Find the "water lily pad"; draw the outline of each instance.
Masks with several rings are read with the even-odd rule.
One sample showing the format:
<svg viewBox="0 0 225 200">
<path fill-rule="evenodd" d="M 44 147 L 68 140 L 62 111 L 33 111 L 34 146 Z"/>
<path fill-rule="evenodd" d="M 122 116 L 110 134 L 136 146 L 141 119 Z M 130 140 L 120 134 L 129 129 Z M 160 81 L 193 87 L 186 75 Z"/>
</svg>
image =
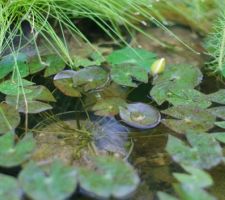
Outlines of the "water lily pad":
<svg viewBox="0 0 225 200">
<path fill-rule="evenodd" d="M 14 130 L 19 124 L 20 120 L 20 116 L 17 110 L 12 106 L 5 103 L 1 103 L 3 104 L 0 104 L 0 133 L 5 133 L 11 130 Z"/>
<path fill-rule="evenodd" d="M 133 83 L 133 79 L 142 82 L 147 83 L 148 81 L 148 73 L 144 69 L 134 65 L 128 64 L 125 64 L 121 65 L 113 65 L 111 68 L 111 76 L 112 80 L 118 84 L 126 86 L 135 87 L 137 87 L 137 85 L 134 81 Z"/>
<path fill-rule="evenodd" d="M 81 69 L 73 76 L 73 85 L 75 88 L 79 88 L 80 91 L 85 92 L 89 92 L 87 91 L 98 89 L 104 87 L 108 81 L 109 77 L 108 78 L 108 74 L 103 68 L 96 66 L 91 66 L 93 67 L 89 67 Z"/>
<path fill-rule="evenodd" d="M 0 62 L 0 79 L 4 78 L 7 75 L 11 72 L 12 72 L 15 67 L 19 68 L 17 72 L 20 74 L 20 77 L 24 77 L 28 75 L 29 75 L 29 69 L 27 63 L 27 58 L 26 54 L 22 53 L 19 53 L 14 55 L 12 54 L 8 55 L 4 57 L 3 58 Z"/>
<path fill-rule="evenodd" d="M 157 192 L 157 197 L 158 195 L 159 200 L 179 200 L 177 198 L 173 196 L 163 192 Z"/>
<path fill-rule="evenodd" d="M 145 129 L 152 128 L 159 124 L 161 119 L 161 116 L 158 110 L 155 108 L 147 104 L 141 103 L 134 103 L 130 104 L 126 104 L 128 105 L 125 107 L 120 107 L 120 111 L 119 114 L 122 120 L 127 124 L 131 126 L 136 128 Z"/>
<path fill-rule="evenodd" d="M 213 114 L 213 115 L 222 119 L 225 120 L 225 106 L 219 106 L 217 107 L 209 108 L 208 111 Z"/>
<path fill-rule="evenodd" d="M 123 107 L 126 106 L 126 101 L 124 99 L 117 97 L 113 97 L 111 98 L 107 98 L 97 101 L 97 102 L 92 108 L 96 115 L 103 116 L 113 116 L 118 114 L 119 112 L 119 107 Z"/>
<path fill-rule="evenodd" d="M 167 101 L 174 105 L 175 106 L 182 105 L 186 105 L 197 106 L 201 108 L 206 108 L 210 106 L 211 104 L 211 103 L 208 99 L 206 95 L 194 89 L 183 89 L 179 90 L 171 89 L 170 92 L 171 94 L 169 95 L 168 93 L 168 96 Z"/>
<path fill-rule="evenodd" d="M 177 106 L 169 108 L 161 112 L 163 113 L 176 119 L 166 119 L 162 120 L 162 123 L 172 130 L 178 133 L 185 133 L 190 130 L 198 131 L 203 132 L 208 130 L 212 128 L 214 125 L 216 118 L 207 110 L 198 107 L 186 105 L 181 105 L 183 106 Z"/>
<path fill-rule="evenodd" d="M 216 132 L 218 133 L 213 133 L 211 134 L 214 138 L 220 142 L 225 143 L 225 132 Z"/>
<path fill-rule="evenodd" d="M 183 166 L 183 168 L 190 174 L 178 173 L 173 173 L 173 175 L 180 183 L 185 184 L 191 185 L 195 187 L 202 188 L 206 188 L 213 185 L 213 181 L 210 175 L 204 171 L 200 169 L 193 167 L 187 166 Z"/>
<path fill-rule="evenodd" d="M 5 200 L 20 200 L 22 196 L 22 194 L 21 189 L 20 189 L 17 181 L 14 177 L 2 174 L 0 174 L 0 199 Z"/>
<path fill-rule="evenodd" d="M 196 67 L 191 66 L 187 65 L 177 65 L 173 66 L 168 66 L 165 71 L 152 81 L 154 86 L 150 92 L 150 94 L 156 102 L 160 105 L 170 97 L 172 89 L 174 91 L 178 91 L 186 89 L 191 89 L 198 85 L 201 81 L 203 76 L 202 75 L 201 71 Z"/>
<path fill-rule="evenodd" d="M 189 143 L 190 143 L 191 147 L 185 144 L 184 142 L 177 138 L 173 136 L 169 135 L 168 143 L 167 144 L 166 148 L 167 152 L 171 155 L 174 161 L 179 163 L 180 164 L 195 167 L 207 169 L 209 169 L 217 165 L 223 160 L 223 156 L 222 149 L 219 144 L 212 135 L 205 133 L 196 133 L 190 132 L 186 135 Z"/>
<path fill-rule="evenodd" d="M 107 57 L 107 61 L 113 65 L 127 64 L 131 64 L 139 67 L 137 68 L 139 69 L 143 69 L 147 72 L 151 71 L 150 70 L 150 67 L 152 64 L 156 59 L 156 55 L 153 53 L 143 49 L 135 48 L 131 48 L 127 47 L 122 49 L 114 51 Z"/>
<path fill-rule="evenodd" d="M 21 82 L 23 83 L 21 83 L 17 81 L 11 80 L 6 80 L 8 81 L 4 81 L 0 83 L 0 92 L 1 92 L 7 95 L 16 95 L 24 93 L 26 94 L 31 92 L 33 91 L 24 87 L 27 85 L 27 81 L 25 80 Z M 30 84 L 32 83 L 33 84 L 31 81 Z M 23 86 L 23 91 L 22 89 Z"/>
<path fill-rule="evenodd" d="M 215 122 L 215 125 L 221 128 L 225 129 L 225 121 L 217 121 L 219 122 Z"/>
<path fill-rule="evenodd" d="M 220 89 L 220 90 L 214 93 L 212 93 L 208 95 L 207 96 L 210 101 L 215 102 L 221 104 L 225 104 L 225 89 Z"/>
<path fill-rule="evenodd" d="M 29 163 L 22 171 L 19 175 L 19 181 L 22 187 L 26 194 L 34 200 L 62 200 L 66 199 L 75 191 L 77 184 L 77 174 L 74 168 L 65 166 L 59 162 L 53 162 L 48 170 L 44 170 L 42 169 L 34 163 Z"/>
<path fill-rule="evenodd" d="M 50 55 L 46 56 L 46 58 L 43 58 L 43 60 L 46 64 L 47 67 L 46 68 L 44 75 L 45 77 L 49 77 L 48 76 L 56 74 L 61 71 L 65 68 L 65 63 L 60 56 L 56 55 Z"/>
<path fill-rule="evenodd" d="M 28 159 L 31 155 L 35 147 L 35 141 L 32 135 L 30 134 L 28 134 L 16 144 L 14 140 L 15 134 L 11 132 L 8 132 L 8 133 L 0 137 L 0 166 L 5 167 L 12 167 L 17 166 L 21 164 Z"/>
<path fill-rule="evenodd" d="M 34 56 L 36 57 L 30 57 L 28 60 L 29 74 L 34 74 L 46 68 L 46 65 L 45 64 L 40 62 L 40 60 L 38 56 Z"/>
<path fill-rule="evenodd" d="M 55 75 L 54 80 L 54 85 L 64 94 L 68 96 L 76 97 L 80 97 L 81 95 L 80 91 L 76 88 L 73 85 L 73 80 L 72 78 L 77 72 L 73 70 L 65 70 Z"/>
<path fill-rule="evenodd" d="M 125 198 L 130 194 L 135 191 L 139 183 L 139 178 L 133 168 L 128 163 L 123 160 L 108 156 L 109 157 L 98 157 L 93 160 L 94 168 L 92 169 L 86 168 L 84 167 L 79 169 L 79 182 L 82 189 L 87 192 L 97 197 L 102 198 L 108 198 L 112 197 L 117 198 Z"/>
<path fill-rule="evenodd" d="M 16 96 L 7 96 L 6 99 L 6 103 L 10 105 L 15 107 L 19 112 L 26 113 L 33 113 L 33 114 L 42 112 L 47 110 L 52 109 L 52 106 L 47 103 L 30 99 L 29 98 L 25 101 L 23 97 L 22 97 L 18 99 L 17 98 Z"/>
</svg>

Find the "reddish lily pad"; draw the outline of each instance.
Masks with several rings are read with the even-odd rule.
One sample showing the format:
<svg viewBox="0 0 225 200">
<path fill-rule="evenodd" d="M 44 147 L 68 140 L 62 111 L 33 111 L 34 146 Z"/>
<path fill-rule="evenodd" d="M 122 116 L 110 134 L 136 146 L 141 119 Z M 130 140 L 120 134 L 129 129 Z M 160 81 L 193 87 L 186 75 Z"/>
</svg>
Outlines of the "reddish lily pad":
<svg viewBox="0 0 225 200">
<path fill-rule="evenodd" d="M 145 129 L 152 128 L 159 124 L 161 119 L 161 116 L 158 110 L 155 108 L 147 104 L 141 103 L 133 103 L 131 104 L 127 104 L 126 107 L 120 107 L 120 111 L 119 114 L 122 120 L 127 124 L 131 126 L 136 128 Z"/>
<path fill-rule="evenodd" d="M 81 95 L 80 91 L 76 88 L 73 86 L 73 82 L 72 78 L 77 72 L 73 70 L 65 70 L 55 75 L 54 80 L 54 84 L 61 92 L 67 96 L 78 97 L 82 96 Z"/>
</svg>

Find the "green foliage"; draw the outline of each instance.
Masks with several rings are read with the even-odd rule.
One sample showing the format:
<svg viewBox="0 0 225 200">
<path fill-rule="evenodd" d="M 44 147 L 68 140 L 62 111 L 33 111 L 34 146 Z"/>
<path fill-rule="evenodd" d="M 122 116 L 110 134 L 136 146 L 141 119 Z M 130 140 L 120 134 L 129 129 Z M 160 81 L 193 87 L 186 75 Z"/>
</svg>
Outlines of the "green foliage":
<svg viewBox="0 0 225 200">
<path fill-rule="evenodd" d="M 213 60 L 209 63 L 209 68 L 215 72 L 220 74 L 223 76 L 225 76 L 225 16 L 224 11 L 221 11 L 221 14 L 217 21 L 214 25 L 213 31 L 206 39 L 206 41 L 205 46 Z"/>
<path fill-rule="evenodd" d="M 1 134 L 13 130 L 19 125 L 20 121 L 20 116 L 18 112 L 13 106 L 3 103 L 1 103 L 0 106 L 0 122 L 1 120 L 0 127 L 0 132 Z"/>
<path fill-rule="evenodd" d="M 191 147 L 188 146 L 183 142 L 179 139 L 175 137 L 170 135 L 168 141 L 166 148 L 167 152 L 171 155 L 174 161 L 185 166 L 191 166 L 199 168 L 209 169 L 215 166 L 221 162 L 222 160 L 223 162 L 223 156 L 222 149 L 219 144 L 212 135 L 205 133 L 198 133 L 188 132 L 186 135 L 187 139 L 191 146 Z"/>
<path fill-rule="evenodd" d="M 182 105 L 178 106 L 174 106 L 162 111 L 162 113 L 167 115 L 173 118 L 174 119 L 166 118 L 161 122 L 174 131 L 178 133 L 182 133 L 183 134 L 191 130 L 193 131 L 202 132 L 206 131 L 212 128 L 213 127 L 216 120 L 215 116 L 214 116 L 208 111 L 204 109 L 194 106 L 185 105 Z"/>
<path fill-rule="evenodd" d="M 32 135 L 33 134 L 28 134 L 22 139 L 17 143 L 15 143 L 15 135 L 13 132 L 9 132 L 4 135 L 0 137 L 0 166 L 3 167 L 12 167 L 17 166 L 21 164 L 29 159 L 35 147 L 35 141 Z"/>
<path fill-rule="evenodd" d="M 173 98 L 173 91 L 176 91 L 178 94 L 184 90 L 188 89 L 192 89 L 200 83 L 202 79 L 202 75 L 201 71 L 197 68 L 192 66 L 184 65 L 175 65 L 171 66 L 168 66 L 165 71 L 165 72 L 159 75 L 153 81 L 153 85 L 154 85 L 150 92 L 150 94 L 157 104 L 161 105 L 162 103 L 172 96 Z"/>
<path fill-rule="evenodd" d="M 81 188 L 97 197 L 106 198 L 114 197 L 115 198 L 125 198 L 136 189 L 139 183 L 139 179 L 136 173 L 130 165 L 126 162 L 120 159 L 115 158 L 111 157 L 95 157 L 94 160 L 94 168 L 97 170 L 89 169 L 84 167 L 79 169 L 79 180 Z"/>
<path fill-rule="evenodd" d="M 118 114 L 119 112 L 119 107 L 125 107 L 127 105 L 125 100 L 121 98 L 117 97 L 113 97 L 109 98 L 105 98 L 101 100 L 98 100 L 92 108 L 96 115 L 103 116 L 113 116 Z"/>
<path fill-rule="evenodd" d="M 9 200 L 20 200 L 22 195 L 20 190 L 19 185 L 17 181 L 14 177 L 2 174 L 0 174 L 0 199 Z"/>
<path fill-rule="evenodd" d="M 77 184 L 77 174 L 75 169 L 71 167 L 64 166 L 59 162 L 53 162 L 50 168 L 46 170 L 43 169 L 34 163 L 28 163 L 19 175 L 19 182 L 26 194 L 34 200 L 64 200 L 72 194 L 76 188 Z"/>
</svg>

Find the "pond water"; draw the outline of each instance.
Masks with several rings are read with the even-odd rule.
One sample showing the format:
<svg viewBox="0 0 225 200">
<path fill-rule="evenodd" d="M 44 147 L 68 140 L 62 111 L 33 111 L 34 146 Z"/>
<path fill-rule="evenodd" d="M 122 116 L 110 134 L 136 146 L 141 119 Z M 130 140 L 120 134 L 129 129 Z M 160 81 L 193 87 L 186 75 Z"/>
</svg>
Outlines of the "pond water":
<svg viewBox="0 0 225 200">
<path fill-rule="evenodd" d="M 89 121 L 82 107 L 92 101 L 93 94 L 86 98 L 88 102 L 74 101 L 74 98 L 68 97 L 56 92 L 57 101 L 52 112 L 45 113 L 39 118 L 37 115 L 31 125 L 38 123 L 34 128 L 35 135 L 38 144 L 38 148 L 33 158 L 40 162 L 55 158 L 61 158 L 64 163 L 74 165 L 80 165 L 89 163 L 89 156 L 96 154 L 96 146 L 98 155 L 104 155 L 109 152 L 123 158 L 127 158 L 137 171 L 140 177 L 141 182 L 136 192 L 128 199 L 135 200 L 152 200 L 157 199 L 156 192 L 161 191 L 172 193 L 173 191 L 172 184 L 176 182 L 171 173 L 183 171 L 178 165 L 174 163 L 166 152 L 165 148 L 169 134 L 175 133 L 162 124 L 150 129 L 143 130 L 132 128 L 122 123 L 118 117 L 114 118 L 110 117 L 93 117 L 93 113 L 88 111 L 92 118 Z M 146 31 L 161 37 L 167 44 L 169 48 L 163 48 L 153 42 L 146 42 L 148 39 L 143 36 L 139 35 L 131 42 L 133 46 L 141 46 L 146 49 L 157 53 L 159 57 L 165 57 L 168 64 L 186 63 L 193 65 L 202 66 L 205 61 L 204 55 L 194 54 L 188 50 L 167 33 L 163 33 L 161 29 L 155 28 Z M 153 87 L 149 84 L 142 84 L 134 90 L 128 92 L 126 88 L 117 88 L 119 94 L 130 103 L 137 102 L 141 102 L 150 104 L 159 110 L 168 108 L 170 104 L 164 104 L 158 107 L 149 97 L 149 90 Z M 225 171 L 224 166 L 221 165 L 208 172 L 213 176 L 216 187 L 213 187 L 209 190 L 220 200 L 224 200 L 224 195 L 225 183 L 224 185 Z M 194 33 L 184 28 L 176 27 L 172 30 L 184 41 L 191 45 L 195 49 L 200 51 L 202 50 L 200 38 Z M 224 86 L 213 77 L 206 77 L 201 84 L 200 90 L 207 94 L 216 91 Z M 93 138 L 92 132 L 93 130 L 98 133 L 102 132 L 106 140 L 99 140 L 92 146 Z M 69 199 L 91 199 L 78 194 Z M 83 137 L 80 138 L 79 126 L 84 126 L 86 131 L 81 131 Z M 76 52 L 76 46 L 70 50 Z M 46 79 L 42 80 L 46 84 Z M 66 111 L 72 111 L 67 114 Z"/>
</svg>

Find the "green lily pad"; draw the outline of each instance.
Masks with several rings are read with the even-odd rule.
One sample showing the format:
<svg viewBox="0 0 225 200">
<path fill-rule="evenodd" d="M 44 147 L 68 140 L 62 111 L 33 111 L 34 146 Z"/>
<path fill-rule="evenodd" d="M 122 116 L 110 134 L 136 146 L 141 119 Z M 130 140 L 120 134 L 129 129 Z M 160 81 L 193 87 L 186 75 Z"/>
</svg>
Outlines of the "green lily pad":
<svg viewBox="0 0 225 200">
<path fill-rule="evenodd" d="M 208 95 L 207 96 L 210 101 L 215 102 L 221 104 L 225 104 L 225 89 L 220 89 L 220 90 L 214 93 L 212 93 Z"/>
<path fill-rule="evenodd" d="M 97 197 L 102 198 L 108 198 L 112 197 L 117 198 L 124 198 L 131 194 L 131 193 L 135 191 L 139 183 L 139 177 L 131 166 L 126 162 L 124 160 L 118 159 L 114 157 L 109 156 L 107 157 L 96 157 L 93 161 L 94 166 L 93 169 L 86 168 L 84 167 L 79 169 L 79 182 L 82 189 L 87 192 Z"/>
<path fill-rule="evenodd" d="M 159 200 L 179 200 L 175 197 L 173 197 L 173 196 L 163 192 L 157 192 L 157 197 L 158 195 Z"/>
<path fill-rule="evenodd" d="M 34 163 L 29 163 L 22 171 L 19 175 L 19 182 L 26 194 L 34 200 L 63 200 L 68 198 L 75 190 L 77 186 L 77 174 L 74 168 L 65 166 L 59 162 L 53 162 L 48 170 L 44 170 L 38 166 Z"/>
<path fill-rule="evenodd" d="M 214 138 L 220 142 L 225 143 L 225 132 L 216 132 L 218 133 L 213 133 L 211 134 Z"/>
<path fill-rule="evenodd" d="M 80 91 L 76 88 L 73 86 L 73 82 L 72 78 L 77 72 L 73 70 L 65 70 L 55 75 L 54 80 L 54 84 L 61 92 L 67 96 L 78 97 L 82 96 L 81 95 Z"/>
<path fill-rule="evenodd" d="M 219 122 L 215 122 L 215 125 L 221 128 L 225 129 L 225 121 L 217 121 Z"/>
<path fill-rule="evenodd" d="M 225 106 L 219 106 L 217 107 L 209 108 L 208 111 L 213 114 L 213 115 L 222 119 L 225 120 Z"/>
<path fill-rule="evenodd" d="M 29 69 L 27 63 L 27 58 L 26 54 L 22 53 L 19 53 L 14 55 L 12 54 L 8 55 L 4 57 L 3 58 L 0 62 L 0 79 L 4 78 L 7 75 L 11 72 L 12 72 L 15 67 L 18 67 L 18 71 L 17 72 L 21 75 L 19 76 L 24 77 L 28 75 L 29 75 Z"/>
<path fill-rule="evenodd" d="M 24 138 L 22 139 L 17 143 L 16 144 L 14 140 L 15 134 L 11 132 L 8 132 L 8 133 L 0 137 L 0 166 L 5 167 L 12 167 L 17 166 L 21 164 L 29 158 L 30 158 L 31 155 L 35 147 L 35 141 L 32 135 L 30 134 L 26 134 Z"/>
<path fill-rule="evenodd" d="M 46 77 L 56 74 L 61 71 L 65 68 L 65 63 L 60 56 L 56 55 L 49 55 L 47 56 L 45 57 L 47 58 L 43 58 L 43 60 L 46 64 L 46 69 L 44 75 Z"/>
<path fill-rule="evenodd" d="M 42 112 L 47 110 L 52 109 L 52 106 L 47 103 L 30 99 L 29 98 L 25 101 L 23 97 L 20 97 L 18 100 L 16 96 L 6 96 L 6 103 L 10 105 L 15 107 L 19 112 L 26 113 L 31 113 L 33 114 Z"/>
<path fill-rule="evenodd" d="M 162 120 L 162 123 L 172 130 L 178 133 L 183 133 L 183 134 L 190 130 L 196 131 L 199 132 L 203 132 L 208 130 L 214 127 L 214 124 L 216 120 L 216 117 L 206 110 L 198 107 L 186 105 L 178 106 L 171 107 L 163 111 L 161 111 L 162 113 L 172 117 L 176 119 L 166 119 Z"/>
<path fill-rule="evenodd" d="M 206 188 L 213 185 L 213 181 L 210 175 L 204 171 L 200 169 L 188 166 L 183 166 L 183 168 L 190 174 L 178 173 L 173 173 L 173 175 L 177 180 L 183 184 L 187 184 L 191 185 L 195 187 L 202 188 Z"/>
<path fill-rule="evenodd" d="M 28 59 L 29 74 L 34 74 L 46 68 L 46 65 L 40 62 L 40 59 L 36 56 L 34 57 L 32 57 Z"/>
<path fill-rule="evenodd" d="M 19 125 L 20 121 L 20 116 L 17 110 L 12 106 L 5 103 L 1 103 L 3 104 L 0 104 L 0 133 L 5 133 L 11 130 L 13 130 Z"/>
<path fill-rule="evenodd" d="M 113 97 L 111 98 L 107 98 L 100 100 L 98 100 L 96 104 L 92 107 L 92 109 L 95 113 L 96 115 L 103 116 L 113 116 L 118 114 L 119 112 L 119 107 L 123 107 L 126 106 L 126 101 L 124 99 L 117 97 Z"/>
<path fill-rule="evenodd" d="M 200 168 L 209 169 L 217 165 L 223 160 L 223 156 L 222 149 L 219 144 L 212 135 L 205 133 L 195 133 L 189 132 L 186 136 L 189 143 L 190 143 L 191 147 L 185 144 L 184 142 L 177 138 L 173 136 L 169 135 L 169 137 L 166 148 L 167 152 L 171 155 L 174 161 L 179 163 L 180 164 L 188 166 L 196 167 Z"/>
<path fill-rule="evenodd" d="M 144 69 L 134 65 L 128 64 L 125 64 L 121 65 L 112 65 L 111 70 L 111 76 L 112 80 L 118 84 L 126 86 L 135 87 L 137 87 L 137 84 L 133 82 L 133 78 L 134 79 L 141 82 L 147 83 L 148 81 L 148 73 Z"/>
<path fill-rule="evenodd" d="M 98 89 L 104 87 L 108 81 L 109 77 L 108 78 L 108 74 L 103 68 L 96 66 L 91 66 L 93 67 L 89 67 L 81 69 L 72 77 L 73 79 L 73 86 L 83 92 L 89 92 L 87 91 Z"/>
<path fill-rule="evenodd" d="M 177 90 L 171 89 L 170 92 L 172 94 L 168 95 L 167 101 L 174 105 L 175 106 L 182 105 L 186 105 L 197 106 L 201 108 L 206 108 L 210 106 L 211 104 L 211 103 L 208 99 L 206 95 L 194 89 L 185 89 Z"/>
<path fill-rule="evenodd" d="M 141 103 L 134 103 L 130 104 L 127 104 L 126 107 L 120 107 L 120 111 L 119 114 L 120 116 L 123 121 L 124 122 L 129 125 L 136 128 L 145 129 L 152 128 L 159 124 L 161 119 L 161 116 L 158 110 L 155 108 L 147 104 Z"/>
<path fill-rule="evenodd" d="M 113 65 L 130 64 L 134 65 L 138 67 L 138 69 L 143 69 L 147 72 L 151 71 L 150 70 L 150 67 L 152 64 L 156 59 L 156 55 L 153 53 L 143 49 L 135 48 L 131 48 L 127 47 L 122 49 L 114 51 L 107 57 L 107 61 Z"/>
<path fill-rule="evenodd" d="M 5 200 L 20 200 L 22 196 L 22 192 L 21 192 L 17 181 L 14 177 L 2 174 L 0 174 L 0 199 Z"/>
<path fill-rule="evenodd" d="M 30 85 L 34 83 L 28 81 L 24 80 L 21 82 L 23 83 L 21 83 L 17 81 L 12 80 L 8 80 L 6 81 L 2 81 L 4 82 L 0 83 L 0 92 L 1 92 L 7 95 L 15 95 L 22 94 L 24 92 L 25 94 L 33 92 L 32 91 L 32 90 L 25 88 L 26 85 L 27 87 L 28 82 L 29 82 L 29 86 Z M 23 86 L 23 91 L 22 89 Z"/>
<path fill-rule="evenodd" d="M 171 96 L 171 91 L 178 91 L 187 89 L 191 89 L 198 85 L 201 81 L 203 76 L 202 75 L 201 71 L 196 67 L 191 66 L 187 65 L 174 65 L 172 66 L 168 66 L 165 71 L 153 80 L 153 85 L 154 85 L 151 91 L 150 90 L 150 94 L 156 102 L 160 105 L 165 101 Z"/>
</svg>

